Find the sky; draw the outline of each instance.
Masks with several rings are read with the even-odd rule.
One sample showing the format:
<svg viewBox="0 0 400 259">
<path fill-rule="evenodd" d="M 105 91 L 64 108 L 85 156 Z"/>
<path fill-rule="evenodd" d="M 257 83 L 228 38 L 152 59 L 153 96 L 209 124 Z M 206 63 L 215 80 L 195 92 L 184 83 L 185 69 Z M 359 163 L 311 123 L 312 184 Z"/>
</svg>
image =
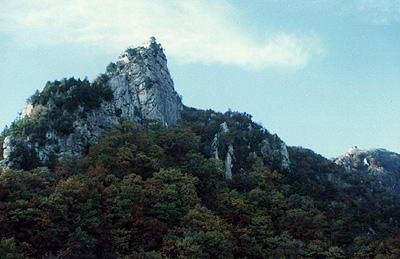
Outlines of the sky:
<svg viewBox="0 0 400 259">
<path fill-rule="evenodd" d="M 92 79 L 105 70 L 106 64 L 116 60 L 121 52 L 128 47 L 140 46 L 151 36 L 155 36 L 165 49 L 169 67 L 176 89 L 182 96 L 185 105 L 203 109 L 212 109 L 222 112 L 229 110 L 251 113 L 254 120 L 272 132 L 278 134 L 289 146 L 303 146 L 329 158 L 338 156 L 354 145 L 362 149 L 383 148 L 400 153 L 400 0 L 254 0 L 250 1 L 234 0 L 65 0 L 0 0 L 0 129 L 11 123 L 22 109 L 26 100 L 37 89 L 41 90 L 46 82 L 72 76 Z"/>
</svg>

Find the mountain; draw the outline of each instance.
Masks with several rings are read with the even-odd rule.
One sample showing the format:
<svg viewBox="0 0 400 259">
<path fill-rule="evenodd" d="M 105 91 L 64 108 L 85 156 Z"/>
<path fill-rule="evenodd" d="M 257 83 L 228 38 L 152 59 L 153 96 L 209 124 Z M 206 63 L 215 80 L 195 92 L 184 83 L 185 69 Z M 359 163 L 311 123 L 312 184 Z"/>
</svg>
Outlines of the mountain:
<svg viewBox="0 0 400 259">
<path fill-rule="evenodd" d="M 161 45 L 152 37 L 145 46 L 128 49 L 122 53 L 118 61 L 107 66 L 106 73 L 100 75 L 92 82 L 73 78 L 52 82 L 48 82 L 42 92 L 38 92 L 29 99 L 23 111 L 22 119 L 13 124 L 3 142 L 3 159 L 0 163 L 0 167 L 29 169 L 39 165 L 51 164 L 56 160 L 69 155 L 80 156 L 86 153 L 90 145 L 97 143 L 99 138 L 121 121 L 128 120 L 143 124 L 152 120 L 156 120 L 166 127 L 174 126 L 181 117 L 183 110 L 191 110 L 182 104 L 180 97 L 174 89 L 174 84 L 167 67 L 167 61 Z M 235 142 L 246 142 L 248 147 L 245 153 L 254 157 L 260 156 L 268 163 L 278 160 L 281 168 L 289 169 L 290 161 L 285 143 L 276 135 L 272 135 L 249 120 L 246 125 L 241 125 L 229 118 L 224 118 L 216 113 L 209 113 L 205 119 L 219 122 L 206 144 L 216 158 L 225 161 L 226 174 L 227 178 L 232 178 L 232 171 L 236 158 L 242 156 L 235 151 Z M 227 140 L 227 136 L 233 134 L 240 127 L 246 127 L 246 135 L 241 139 L 236 138 Z"/>
<path fill-rule="evenodd" d="M 51 159 L 58 158 L 68 155 L 80 155 L 84 154 L 89 145 L 96 143 L 99 137 L 112 127 L 121 121 L 127 119 L 138 122 L 144 119 L 157 119 L 167 126 L 173 126 L 179 118 L 183 106 L 179 96 L 174 89 L 173 82 L 168 71 L 166 58 L 160 45 L 156 43 L 153 37 L 146 46 L 126 50 L 117 62 L 109 64 L 106 73 L 99 76 L 92 82 L 73 78 L 52 82 L 48 82 L 42 92 L 38 92 L 30 98 L 25 107 L 20 121 L 12 126 L 10 136 L 6 138 L 4 142 L 3 167 L 23 167 L 27 164 L 32 164 L 32 157 L 36 157 L 38 164 L 48 163 Z M 21 150 L 32 155 L 26 158 L 16 154 Z"/>
<path fill-rule="evenodd" d="M 346 153 L 338 157 L 334 162 L 344 168 L 348 173 L 359 172 L 366 174 L 373 175 L 378 183 L 392 191 L 400 193 L 400 154 L 395 153 L 384 149 L 361 150 L 356 147 L 353 147 Z"/>
<path fill-rule="evenodd" d="M 28 100 L 21 116 L 2 132 L 0 140 L 0 258 L 348 258 L 400 258 L 400 202 L 398 190 L 399 155 L 385 150 L 362 151 L 355 148 L 333 162 L 307 148 L 288 146 L 276 135 L 254 122 L 250 114 L 231 111 L 223 113 L 184 106 L 174 87 L 162 47 L 151 37 L 147 45 L 125 50 L 117 62 L 108 64 L 105 72 L 92 81 L 71 78 L 47 83 L 42 91 L 38 91 Z"/>
</svg>

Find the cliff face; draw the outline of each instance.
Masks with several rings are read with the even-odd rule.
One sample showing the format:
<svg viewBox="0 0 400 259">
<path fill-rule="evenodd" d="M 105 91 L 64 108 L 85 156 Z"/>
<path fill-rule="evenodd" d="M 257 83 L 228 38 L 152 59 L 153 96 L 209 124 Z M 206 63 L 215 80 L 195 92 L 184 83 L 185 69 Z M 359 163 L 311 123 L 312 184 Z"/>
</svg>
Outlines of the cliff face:
<svg viewBox="0 0 400 259">
<path fill-rule="evenodd" d="M 356 147 L 352 148 L 346 153 L 335 160 L 335 164 L 342 166 L 348 173 L 355 172 L 367 174 L 377 178 L 377 183 L 393 191 L 400 193 L 400 154 L 395 153 L 384 149 L 361 150 Z"/>
<path fill-rule="evenodd" d="M 117 63 L 107 74 L 111 77 L 109 84 L 114 94 L 114 99 L 112 103 L 113 108 L 121 111 L 121 117 L 127 119 L 134 119 L 138 117 L 161 120 L 165 126 L 173 126 L 180 117 L 182 106 L 181 100 L 174 89 L 174 85 L 168 70 L 166 57 L 160 44 L 156 43 L 155 39 L 151 37 L 147 46 L 129 49 L 121 55 L 121 59 Z"/>
<path fill-rule="evenodd" d="M 102 75 L 91 84 L 97 86 L 101 81 L 104 85 L 102 89 L 111 89 L 112 95 L 105 98 L 98 98 L 97 103 L 93 104 L 88 101 L 89 97 L 99 93 L 88 93 L 85 99 L 80 104 L 77 100 L 79 96 L 70 93 L 82 91 L 89 83 L 77 81 L 77 85 L 67 86 L 68 80 L 48 90 L 51 94 L 48 98 L 43 97 L 45 90 L 34 97 L 40 101 L 28 102 L 23 111 L 23 119 L 32 124 L 45 121 L 41 128 L 40 138 L 35 137 L 33 133 L 25 133 L 18 137 L 12 135 L 7 137 L 3 143 L 4 159 L 0 164 L 1 167 L 20 167 L 22 157 L 16 153 L 25 153 L 27 149 L 33 149 L 40 163 L 46 163 L 53 157 L 61 158 L 66 155 L 80 156 L 87 150 L 89 145 L 96 143 L 99 137 L 122 120 L 128 120 L 140 122 L 144 119 L 149 120 L 159 120 L 167 127 L 174 125 L 180 117 L 183 106 L 180 98 L 174 89 L 174 85 L 167 67 L 167 60 L 160 45 L 152 37 L 145 46 L 127 50 L 120 56 L 120 60 L 115 63 L 111 63 L 107 68 L 107 73 Z M 67 123 L 71 124 L 67 130 L 58 130 L 59 126 Z M 72 102 L 78 103 L 76 110 L 69 107 Z M 50 121 L 56 121 L 53 127 Z M 90 109 L 82 104 L 89 104 Z"/>
<path fill-rule="evenodd" d="M 97 143 L 100 137 L 121 121 L 128 120 L 140 123 L 150 120 L 158 120 L 166 127 L 174 127 L 180 118 L 182 124 L 190 121 L 205 127 L 198 134 L 202 136 L 204 155 L 223 161 L 226 179 L 231 179 L 234 174 L 254 170 L 249 166 L 255 161 L 261 165 L 290 171 L 290 159 L 285 143 L 276 135 L 272 135 L 265 129 L 253 122 L 250 115 L 236 112 L 228 112 L 224 114 L 184 107 L 179 96 L 174 89 L 174 85 L 167 67 L 167 60 L 160 45 L 152 37 L 145 46 L 127 49 L 116 63 L 111 63 L 107 66 L 106 73 L 101 75 L 92 82 L 73 78 L 60 81 L 48 82 L 43 91 L 32 96 L 23 110 L 22 117 L 3 138 L 3 159 L 0 163 L 0 167 L 30 169 L 40 165 L 47 165 L 66 156 L 80 156 L 86 153 L 89 146 Z"/>
</svg>

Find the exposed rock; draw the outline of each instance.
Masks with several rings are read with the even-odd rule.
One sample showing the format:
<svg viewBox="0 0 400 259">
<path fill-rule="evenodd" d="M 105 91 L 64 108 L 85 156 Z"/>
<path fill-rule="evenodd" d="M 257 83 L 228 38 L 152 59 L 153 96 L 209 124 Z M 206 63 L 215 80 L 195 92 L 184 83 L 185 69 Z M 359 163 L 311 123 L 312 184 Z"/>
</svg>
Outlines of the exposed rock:
<svg viewBox="0 0 400 259">
<path fill-rule="evenodd" d="M 156 43 L 155 39 L 153 36 L 146 47 L 139 47 L 134 49 L 130 49 L 121 55 L 122 59 L 117 62 L 117 68 L 115 72 L 109 73 L 112 77 L 109 83 L 114 93 L 114 99 L 113 103 L 114 109 L 121 109 L 122 112 L 121 117 L 131 119 L 136 119 L 141 116 L 147 119 L 157 119 L 162 121 L 165 126 L 173 126 L 179 118 L 182 108 L 182 103 L 177 93 L 175 92 L 173 83 L 167 67 L 167 60 L 163 52 L 161 45 Z"/>
<path fill-rule="evenodd" d="M 226 122 L 223 122 L 221 125 L 221 129 L 223 133 L 228 133 L 229 131 L 229 129 Z"/>
<path fill-rule="evenodd" d="M 218 149 L 219 151 L 218 145 L 219 147 L 219 135 L 218 133 L 216 134 L 215 135 L 211 144 L 212 153 L 213 153 L 215 159 L 220 160 L 219 152 Z"/>
<path fill-rule="evenodd" d="M 226 122 L 223 122 L 220 126 L 220 132 L 216 133 L 213 140 L 211 144 L 212 149 L 212 153 L 213 153 L 215 158 L 219 160 L 221 159 L 219 153 L 219 147 L 221 144 L 221 133 L 228 133 L 229 129 Z M 225 168 L 225 178 L 228 179 L 232 179 L 232 172 L 234 157 L 234 149 L 232 144 L 229 144 L 228 149 L 225 155 L 225 164 L 224 162 Z"/>
<path fill-rule="evenodd" d="M 22 112 L 22 117 L 29 116 L 31 115 L 33 109 L 33 105 L 32 102 L 28 101 L 25 105 Z"/>
<path fill-rule="evenodd" d="M 4 139 L 3 146 L 3 156 L 4 160 L 8 160 L 13 151 L 13 145 L 12 145 L 15 140 L 16 139 L 12 136 L 8 136 Z"/>
<path fill-rule="evenodd" d="M 107 74 L 99 77 L 93 82 L 101 82 L 102 86 L 108 86 L 113 96 L 109 99 L 100 99 L 100 104 L 87 108 L 84 103 L 74 103 L 73 110 L 61 109 L 59 104 L 72 97 L 67 94 L 75 86 L 67 86 L 66 91 L 49 90 L 43 95 L 33 96 L 24 109 L 23 118 L 36 122 L 41 121 L 46 123 L 55 110 L 60 118 L 51 117 L 53 121 L 61 118 L 61 125 L 64 118 L 69 119 L 65 131 L 58 131 L 55 125 L 46 127 L 46 131 L 40 133 L 40 137 L 31 134 L 24 137 L 19 136 L 17 141 L 4 141 L 5 154 L 4 159 L 0 166 L 21 168 L 24 163 L 23 158 L 10 161 L 10 155 L 14 153 L 14 142 L 26 149 L 30 149 L 35 154 L 27 158 L 36 157 L 40 164 L 45 164 L 56 158 L 61 158 L 67 156 L 79 156 L 85 154 L 89 146 L 97 143 L 99 138 L 111 128 L 122 120 L 129 120 L 141 123 L 146 120 L 158 120 L 166 127 L 174 126 L 181 117 L 183 105 L 179 96 L 174 89 L 174 85 L 167 67 L 167 60 L 160 45 L 153 36 L 145 46 L 127 49 L 116 63 L 111 63 L 107 68 Z M 230 180 L 234 174 L 245 170 L 252 170 L 246 161 L 260 160 L 261 166 L 290 170 L 290 160 L 286 145 L 277 135 L 272 135 L 265 129 L 251 121 L 251 115 L 228 111 L 225 115 L 205 111 L 208 122 L 218 123 L 219 127 L 210 140 L 207 134 L 205 147 L 206 153 L 224 162 L 225 168 L 225 177 Z"/>
<path fill-rule="evenodd" d="M 85 115 L 73 121 L 73 132 L 66 135 L 59 134 L 54 130 L 49 130 L 46 134 L 45 144 L 33 141 L 29 135 L 26 140 L 34 149 L 38 158 L 41 163 L 46 163 L 53 154 L 60 158 L 66 155 L 80 156 L 87 151 L 88 146 L 97 142 L 100 136 L 104 135 L 106 131 L 124 119 L 140 122 L 144 119 L 161 121 L 167 127 L 175 125 L 180 118 L 183 107 L 180 97 L 174 89 L 174 85 L 167 67 L 167 60 L 160 45 L 153 36 L 145 46 L 129 49 L 122 54 L 119 60 L 107 74 L 109 79 L 107 83 L 113 91 L 113 99 L 109 101 L 103 101 L 99 107 L 90 111 L 85 111 Z M 37 119 L 46 114 L 48 109 L 56 107 L 56 104 L 51 97 L 45 107 L 38 103 L 35 107 L 29 101 L 24 108 L 23 115 Z M 4 160 L 0 165 L 4 167 L 19 167 L 16 163 L 8 162 L 9 156 L 13 151 L 13 141 L 4 141 L 4 148 L 5 152 Z M 80 106 L 80 111 L 85 110 Z"/>
<path fill-rule="evenodd" d="M 4 139 L 3 146 L 3 159 L 0 163 L 0 168 L 8 168 L 21 167 L 23 163 L 31 161 L 34 155 L 31 151 L 33 146 L 27 141 L 16 138 L 12 136 L 8 136 Z"/>
<path fill-rule="evenodd" d="M 219 160 L 220 160 L 219 149 L 220 141 L 220 137 L 221 133 L 228 133 L 229 131 L 229 129 L 226 122 L 223 122 L 220 126 L 220 132 L 216 133 L 211 144 L 212 152 L 215 158 Z"/>
<path fill-rule="evenodd" d="M 357 172 L 365 173 L 377 178 L 376 182 L 396 192 L 400 192 L 400 154 L 395 153 L 384 149 L 379 149 L 363 150 L 353 147 L 345 154 L 337 158 L 334 162 L 338 165 L 342 166 L 348 173 Z"/>
<path fill-rule="evenodd" d="M 227 156 L 226 154 L 225 163 L 225 178 L 228 179 L 232 179 L 232 172 L 234 157 L 234 151 L 233 146 L 231 143 L 228 147 Z"/>
<path fill-rule="evenodd" d="M 279 161 L 279 167 L 283 169 L 290 169 L 290 162 L 289 155 L 286 144 L 275 134 L 272 137 L 272 141 L 267 140 L 269 139 L 264 139 L 260 144 L 260 150 L 263 157 L 264 158 L 272 157 L 274 160 Z"/>
</svg>

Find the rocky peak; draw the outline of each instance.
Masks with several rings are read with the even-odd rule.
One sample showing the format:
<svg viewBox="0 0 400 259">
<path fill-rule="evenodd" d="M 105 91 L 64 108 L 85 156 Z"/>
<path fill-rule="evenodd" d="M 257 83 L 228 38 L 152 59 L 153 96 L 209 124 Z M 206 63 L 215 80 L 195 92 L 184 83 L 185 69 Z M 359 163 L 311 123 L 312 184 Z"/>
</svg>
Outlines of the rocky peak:
<svg viewBox="0 0 400 259">
<path fill-rule="evenodd" d="M 207 126 L 202 133 L 204 153 L 224 162 L 226 179 L 231 179 L 235 174 L 252 170 L 252 162 L 274 169 L 283 169 L 289 171 L 291 165 L 286 144 L 276 135 L 271 135 L 268 131 L 252 121 L 250 115 L 229 111 L 224 114 L 184 107 L 179 96 L 174 89 L 174 85 L 167 67 L 167 61 L 162 46 L 152 37 L 144 46 L 129 48 L 121 54 L 117 62 L 108 64 L 105 74 L 102 74 L 92 82 L 73 78 L 47 83 L 43 91 L 33 95 L 25 106 L 22 119 L 16 122 L 8 133 L 3 146 L 4 154 L 0 166 L 27 169 L 32 165 L 49 165 L 53 160 L 69 156 L 80 156 L 86 153 L 89 146 L 97 143 L 99 138 L 105 134 L 110 128 L 124 120 L 129 120 L 141 123 L 151 120 L 158 120 L 166 127 L 174 126 L 182 116 L 182 123 L 193 121 Z"/>
<path fill-rule="evenodd" d="M 354 169 L 359 170 L 365 170 L 371 172 L 382 172 L 386 170 L 390 170 L 391 171 L 396 170 L 400 170 L 400 154 L 395 153 L 384 149 L 378 149 L 362 150 L 354 147 L 350 149 L 349 148 L 348 152 L 338 157 L 335 161 L 336 164 L 341 165 L 349 172 Z"/>
<path fill-rule="evenodd" d="M 26 105 L 23 112 L 23 118 L 15 124 L 24 127 L 20 133 L 4 142 L 3 150 L 7 152 L 0 163 L 0 167 L 19 167 L 22 158 L 16 155 L 21 148 L 32 147 L 39 163 L 47 163 L 52 157 L 60 158 L 66 155 L 78 156 L 85 153 L 89 145 L 97 143 L 99 137 L 105 134 L 109 129 L 123 120 L 129 120 L 141 123 L 145 120 L 157 120 L 167 127 L 173 126 L 180 119 L 183 105 L 179 96 L 174 89 L 174 84 L 167 67 L 167 60 L 161 45 L 157 43 L 155 37 L 150 37 L 149 42 L 142 46 L 128 49 L 122 53 L 118 61 L 107 66 L 106 73 L 101 75 L 92 82 L 72 78 L 47 84 L 41 93 L 37 92 Z M 25 129 L 29 125 L 29 132 Z"/>
<path fill-rule="evenodd" d="M 173 126 L 179 118 L 182 108 L 182 104 L 179 95 L 175 92 L 173 82 L 167 67 L 167 59 L 160 44 L 157 43 L 154 37 L 151 37 L 148 43 L 141 47 L 127 49 L 120 57 L 116 64 L 112 63 L 108 66 L 107 73 L 110 78 L 109 82 L 114 94 L 114 101 L 117 109 L 121 109 L 123 118 L 134 118 L 140 116 L 147 119 L 157 119 L 162 121 L 165 126 Z"/>
<path fill-rule="evenodd" d="M 352 148 L 346 153 L 338 157 L 334 162 L 338 165 L 342 166 L 348 173 L 354 172 L 358 172 L 365 173 L 378 178 L 378 182 L 387 187 L 395 191 L 400 192 L 400 154 L 395 153 L 384 149 L 378 149 L 362 150 L 356 147 Z"/>
</svg>

